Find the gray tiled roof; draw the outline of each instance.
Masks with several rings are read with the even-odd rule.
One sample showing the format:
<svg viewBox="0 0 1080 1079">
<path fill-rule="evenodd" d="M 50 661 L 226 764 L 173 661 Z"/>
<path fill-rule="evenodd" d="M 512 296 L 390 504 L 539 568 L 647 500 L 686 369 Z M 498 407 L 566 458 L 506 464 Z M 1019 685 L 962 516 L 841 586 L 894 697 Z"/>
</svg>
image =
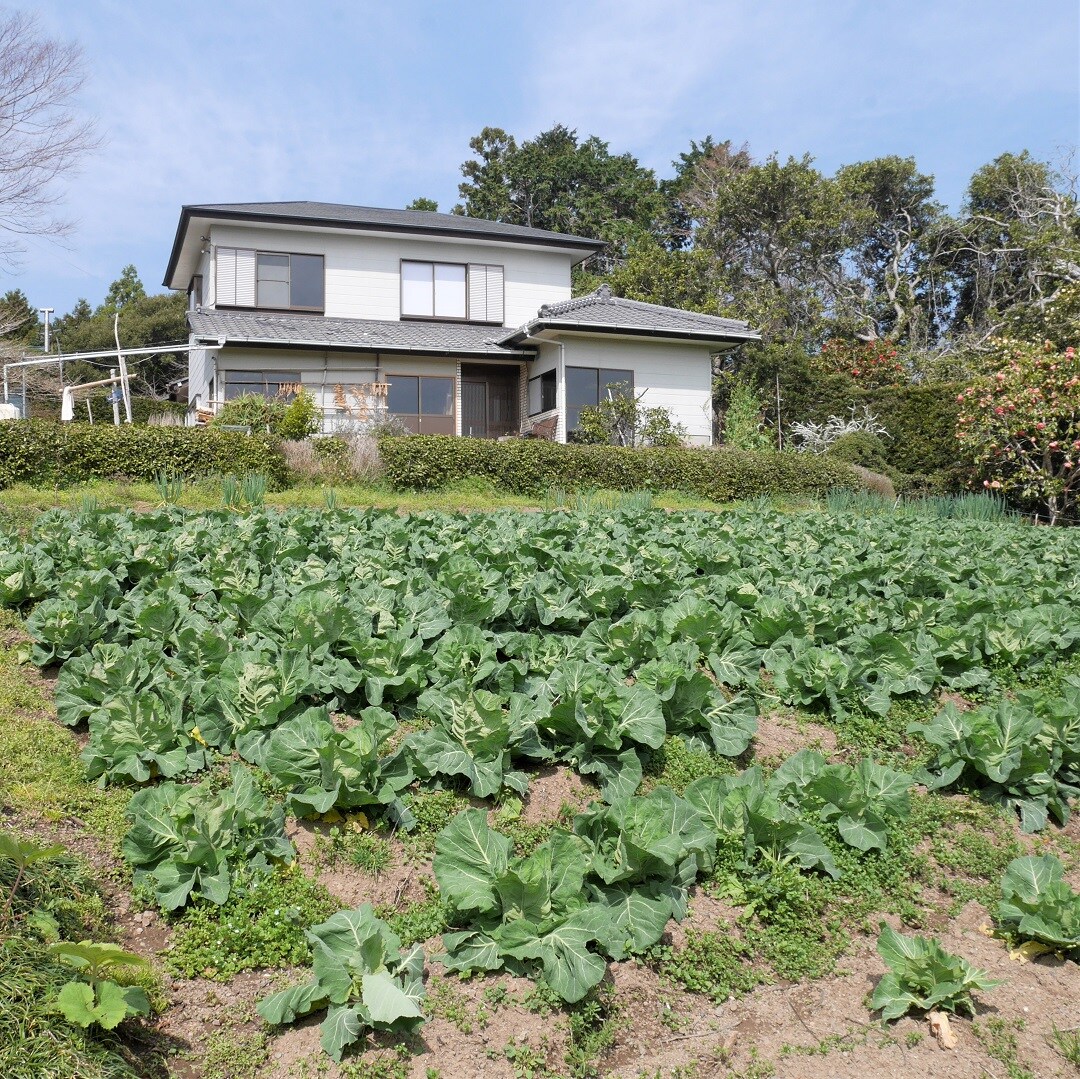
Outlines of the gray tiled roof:
<svg viewBox="0 0 1080 1079">
<path fill-rule="evenodd" d="M 386 228 L 396 231 L 445 232 L 457 235 L 474 234 L 479 238 L 485 237 L 577 247 L 598 250 L 606 246 L 603 241 L 512 224 L 459 215 L 415 210 L 404 210 L 307 201 L 187 205 L 183 209 L 192 216 L 207 215 L 283 219 L 349 227 Z"/>
<path fill-rule="evenodd" d="M 626 299 L 614 296 L 607 285 L 585 296 L 541 307 L 538 316 L 519 329 L 506 334 L 502 339 L 506 343 L 517 343 L 544 329 L 574 329 L 634 335 L 725 341 L 758 339 L 760 335 L 745 322 Z"/>
<path fill-rule="evenodd" d="M 363 351 L 410 352 L 512 357 L 533 355 L 533 350 L 498 344 L 498 339 L 506 334 L 504 328 L 451 322 L 365 320 L 282 314 L 197 309 L 187 315 L 193 333 L 200 338 L 224 339 L 231 344 L 276 345 L 290 347 Z"/>
</svg>

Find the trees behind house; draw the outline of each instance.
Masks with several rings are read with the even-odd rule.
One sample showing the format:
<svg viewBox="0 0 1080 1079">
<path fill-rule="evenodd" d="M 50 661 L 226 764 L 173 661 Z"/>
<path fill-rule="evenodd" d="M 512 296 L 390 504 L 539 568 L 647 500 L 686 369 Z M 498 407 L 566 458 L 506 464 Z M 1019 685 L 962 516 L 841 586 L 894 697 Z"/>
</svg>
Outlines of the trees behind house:
<svg viewBox="0 0 1080 1079">
<path fill-rule="evenodd" d="M 781 341 L 811 352 L 838 336 L 938 355 L 980 347 L 1022 308 L 1044 308 L 1069 282 L 1080 282 L 1080 225 L 1074 180 L 1024 153 L 1005 153 L 973 174 L 961 211 L 951 215 L 935 198 L 934 180 L 910 158 L 892 155 L 844 166 L 830 176 L 818 169 L 810 156 L 755 159 L 747 146 L 705 137 L 676 158 L 671 177 L 659 179 L 629 154 L 614 154 L 603 140 L 558 125 L 522 142 L 502 129 L 487 127 L 469 142 L 473 156 L 462 165 L 461 203 L 454 212 L 608 240 L 608 252 L 588 265 L 578 287 L 592 288 L 603 276 L 619 295 L 748 319 L 772 341 Z"/>
<path fill-rule="evenodd" d="M 763 333 L 763 342 L 744 346 L 735 365 L 717 371 L 715 403 L 721 415 L 732 401 L 760 400 L 772 429 L 801 420 L 825 420 L 819 413 L 825 399 L 843 415 L 872 396 L 895 395 L 896 414 L 954 415 L 958 388 L 990 378 L 995 385 L 1015 375 L 1002 356 L 1044 355 L 1044 340 L 1052 341 L 1055 356 L 1080 343 L 1080 223 L 1075 176 L 1021 152 L 1004 153 L 974 172 L 959 211 L 952 213 L 936 199 L 934 180 L 913 158 L 889 155 L 823 172 L 810 157 L 758 157 L 747 146 L 710 137 L 695 141 L 672 162 L 672 175 L 659 178 L 629 154 L 613 153 L 605 141 L 559 126 L 520 142 L 501 128 L 486 128 L 469 143 L 473 156 L 462 165 L 459 213 L 591 236 L 608 241 L 608 250 L 575 273 L 575 292 L 585 292 L 606 281 L 618 296 L 748 320 Z M 972 423 L 961 446 L 950 430 L 935 433 L 940 445 L 906 446 L 901 436 L 884 442 L 895 460 L 948 461 L 976 462 L 989 482 L 1029 498 L 1072 490 L 1071 471 L 1080 461 L 1062 455 L 1055 474 L 1021 482 L 1018 456 L 1003 464 L 1004 436 Z M 1039 423 L 1060 433 L 1059 444 L 1075 441 L 1072 413 L 1049 414 L 1059 396 L 1042 401 Z M 1074 501 L 1060 496 L 1053 516 L 1075 512 Z M 935 386 L 944 396 L 931 406 Z"/>
<path fill-rule="evenodd" d="M 184 343 L 189 338 L 186 317 L 187 297 L 182 293 L 176 292 L 147 295 L 135 267 L 128 264 L 108 289 L 105 300 L 95 309 L 84 299 L 78 300 L 72 311 L 56 319 L 53 325 L 54 344 L 65 354 L 115 349 L 114 318 L 119 313 L 119 335 L 121 346 L 131 348 Z M 133 362 L 131 368 L 137 391 L 161 399 L 168 395 L 168 383 L 180 377 L 186 372 L 186 354 L 163 353 Z M 68 381 L 89 380 L 101 376 L 100 367 L 74 363 L 65 367 Z"/>
</svg>

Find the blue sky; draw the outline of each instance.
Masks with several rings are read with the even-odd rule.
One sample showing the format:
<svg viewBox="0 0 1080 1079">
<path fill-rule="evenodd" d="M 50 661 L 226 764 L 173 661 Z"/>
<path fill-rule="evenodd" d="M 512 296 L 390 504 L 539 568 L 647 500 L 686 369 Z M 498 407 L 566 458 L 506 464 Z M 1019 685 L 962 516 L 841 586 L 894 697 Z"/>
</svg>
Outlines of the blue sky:
<svg viewBox="0 0 1080 1079">
<path fill-rule="evenodd" d="M 304 199 L 398 207 L 423 194 L 451 209 L 471 136 L 491 124 L 524 139 L 558 122 L 608 141 L 613 152 L 631 152 L 660 175 L 671 175 L 671 159 L 706 134 L 747 144 L 756 156 L 811 153 L 823 170 L 889 153 L 909 155 L 937 177 L 939 198 L 956 208 L 971 172 L 1001 152 L 1025 149 L 1051 160 L 1080 144 L 1080 7 L 1075 0 L 609 0 L 366 2 L 362 0 L 185 0 L 43 0 L 36 7 L 44 31 L 83 46 L 88 76 L 79 106 L 97 121 L 105 146 L 65 183 L 64 210 L 78 225 L 63 246 L 35 238 L 16 272 L 4 271 L 3 290 L 20 286 L 34 303 L 66 312 L 80 295 L 96 305 L 124 264 L 135 263 L 149 291 L 158 291 L 182 203 Z"/>
</svg>

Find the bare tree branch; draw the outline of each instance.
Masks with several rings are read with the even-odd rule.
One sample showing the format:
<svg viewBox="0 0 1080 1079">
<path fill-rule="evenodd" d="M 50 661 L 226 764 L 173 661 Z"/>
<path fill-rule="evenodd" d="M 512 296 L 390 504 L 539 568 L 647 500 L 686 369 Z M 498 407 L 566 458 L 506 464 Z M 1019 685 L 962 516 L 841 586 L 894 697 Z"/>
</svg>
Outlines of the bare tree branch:
<svg viewBox="0 0 1080 1079">
<path fill-rule="evenodd" d="M 83 157 L 101 145 L 92 121 L 82 120 L 73 111 L 73 101 L 85 81 L 80 47 L 43 37 L 34 16 L 16 12 L 0 19 L 0 228 L 9 238 L 0 238 L 0 262 L 12 266 L 25 246 L 15 237 L 36 235 L 59 238 L 71 231 L 72 223 L 55 216 L 54 209 L 63 194 L 56 188 L 56 180 L 74 171 Z"/>
</svg>

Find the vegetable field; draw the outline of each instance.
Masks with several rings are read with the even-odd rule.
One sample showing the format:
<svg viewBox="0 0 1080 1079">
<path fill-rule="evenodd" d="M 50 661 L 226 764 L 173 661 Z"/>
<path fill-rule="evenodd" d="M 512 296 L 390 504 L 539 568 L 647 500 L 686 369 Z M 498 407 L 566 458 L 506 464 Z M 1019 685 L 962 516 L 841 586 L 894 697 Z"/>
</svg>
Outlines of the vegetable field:
<svg viewBox="0 0 1080 1079">
<path fill-rule="evenodd" d="M 1039 1067 L 1070 1068 L 1069 1029 L 1080 1026 L 1075 950 L 1080 947 L 1079 844 L 1069 811 L 1080 789 L 1080 545 L 1072 531 L 904 514 L 858 516 L 746 506 L 727 513 L 633 511 L 399 515 L 380 511 L 44 513 L 26 536 L 0 537 L 0 602 L 24 617 L 28 662 L 55 675 L 55 717 L 76 732 L 88 780 L 132 791 L 119 844 L 136 899 L 164 918 L 171 985 L 249 970 L 278 970 L 256 986 L 233 979 L 248 1009 L 249 1056 L 221 1074 L 283 1075 L 282 1052 L 299 1075 L 332 1057 L 348 1075 L 451 1074 L 473 1055 L 476 1075 L 783 1075 L 848 1074 L 810 1056 L 856 1052 L 861 1067 L 921 1074 L 998 1074 L 1020 1075 L 1036 1041 Z M 860 955 L 873 971 L 844 1019 L 807 1044 L 805 1021 L 765 1057 L 726 1020 L 771 987 L 835 980 Z M 1010 990 L 967 961 L 950 927 L 975 901 L 987 911 L 976 958 L 1022 947 L 1047 985 L 1046 1031 L 1024 1040 L 1024 1018 L 979 1011 Z M 887 1055 L 916 1052 L 922 1013 L 973 1013 L 951 1072 Z M 246 944 L 237 920 L 267 925 L 274 946 Z M 480 1034 L 501 1016 L 513 1033 L 501 1045 Z M 558 1014 L 558 1036 L 527 1025 L 535 1014 Z"/>
</svg>

